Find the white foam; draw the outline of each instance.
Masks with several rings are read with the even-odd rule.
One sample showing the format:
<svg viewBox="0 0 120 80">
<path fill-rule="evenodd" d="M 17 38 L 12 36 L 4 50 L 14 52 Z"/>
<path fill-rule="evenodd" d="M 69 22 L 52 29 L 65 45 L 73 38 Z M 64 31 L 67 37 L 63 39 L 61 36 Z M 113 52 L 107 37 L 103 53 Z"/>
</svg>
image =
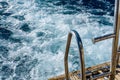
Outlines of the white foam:
<svg viewBox="0 0 120 80">
<path fill-rule="evenodd" d="M 34 0 L 17 0 L 19 1 L 12 0 L 8 0 L 11 6 L 12 6 L 11 11 L 12 9 L 15 13 L 16 14 L 24 14 L 25 16 L 25 21 L 22 22 L 25 22 L 26 22 L 30 24 L 30 26 L 33 30 L 29 33 L 22 32 L 16 29 L 14 36 L 19 37 L 21 38 L 22 42 L 22 44 L 13 44 L 11 43 L 7 46 L 11 46 L 11 50 L 10 52 L 13 57 L 21 54 L 25 55 L 29 55 L 34 56 L 31 58 L 36 58 L 39 60 L 39 64 L 35 67 L 34 67 L 30 73 L 32 78 L 31 80 L 47 80 L 47 78 L 60 74 L 64 72 L 64 67 L 63 62 L 65 49 L 68 32 L 72 29 L 73 29 L 77 30 L 82 38 L 85 50 L 86 66 L 90 66 L 95 64 L 102 63 L 102 62 L 110 60 L 111 52 L 111 42 L 110 40 L 97 43 L 98 44 L 94 44 L 91 42 L 91 38 L 105 34 L 107 34 L 113 32 L 113 28 L 112 26 L 104 25 L 99 24 L 99 23 L 96 19 L 96 18 L 89 18 L 92 17 L 96 17 L 95 15 L 92 15 L 88 13 L 82 13 L 71 15 L 67 14 L 69 15 L 60 14 L 56 12 L 55 14 L 48 14 L 47 11 L 45 13 L 45 9 L 50 7 L 38 7 L 37 2 L 36 4 Z M 75 40 L 73 40 L 71 47 L 72 47 L 73 53 L 70 54 L 70 59 L 78 54 L 75 54 L 77 50 L 77 46 Z M 45 35 L 41 37 L 37 37 L 35 33 L 39 32 L 41 31 L 45 33 Z M 113 22 L 113 17 L 105 15 L 107 16 L 104 17 L 108 17 L 110 18 L 110 22 Z M 70 70 L 74 68 L 71 67 L 73 67 L 72 62 L 69 62 L 70 66 Z M 17 25 L 17 24 L 22 23 L 20 22 L 12 22 Z M 23 4 L 18 4 L 18 2 L 25 3 Z M 11 27 L 11 30 L 15 28 L 13 27 Z M 31 42 L 27 42 L 26 39 L 29 41 Z M 99 19 L 99 17 L 97 17 L 97 19 Z M 34 46 L 35 50 L 33 48 Z"/>
</svg>

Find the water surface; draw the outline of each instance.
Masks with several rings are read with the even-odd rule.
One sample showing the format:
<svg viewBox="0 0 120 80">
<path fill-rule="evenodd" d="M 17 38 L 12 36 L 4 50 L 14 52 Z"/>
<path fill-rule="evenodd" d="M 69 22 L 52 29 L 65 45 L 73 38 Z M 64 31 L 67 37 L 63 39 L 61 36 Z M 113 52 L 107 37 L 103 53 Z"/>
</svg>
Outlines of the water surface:
<svg viewBox="0 0 120 80">
<path fill-rule="evenodd" d="M 86 67 L 97 64 L 102 63 L 106 61 L 110 61 L 112 40 L 107 40 L 94 44 L 93 44 L 91 40 L 92 38 L 106 34 L 112 33 L 113 32 L 114 12 L 114 1 L 112 0 L 111 1 L 107 0 L 95 0 L 97 1 L 89 0 L 91 1 L 83 0 L 85 1 L 79 0 L 26 0 L 0 0 L 0 55 L 0 80 L 46 80 L 50 77 L 64 73 L 64 55 L 67 38 L 69 31 L 74 29 L 74 30 L 78 31 L 82 39 L 84 47 Z M 78 51 L 75 39 L 73 39 L 72 42 L 70 50 L 69 61 L 69 65 L 70 71 L 79 69 L 79 60 Z"/>
</svg>

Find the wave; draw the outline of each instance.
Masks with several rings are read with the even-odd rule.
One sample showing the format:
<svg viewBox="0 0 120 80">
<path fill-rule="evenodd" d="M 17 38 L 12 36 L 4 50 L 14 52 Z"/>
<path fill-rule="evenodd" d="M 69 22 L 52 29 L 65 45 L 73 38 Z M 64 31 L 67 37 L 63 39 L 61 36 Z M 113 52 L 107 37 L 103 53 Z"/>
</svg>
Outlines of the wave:
<svg viewBox="0 0 120 80">
<path fill-rule="evenodd" d="M 113 31 L 113 23 L 114 21 L 112 8 L 114 11 L 114 7 L 113 0 L 105 0 L 106 2 L 103 2 L 104 0 L 95 0 L 93 4 L 93 0 L 89 0 L 87 4 L 86 2 L 85 4 L 86 0 L 35 0 L 2 0 L 0 3 L 0 44 L 0 79 L 3 80 L 1 79 L 18 80 L 46 80 L 50 77 L 60 74 L 64 73 L 63 60 L 65 49 L 68 32 L 73 29 L 77 30 L 81 36 L 84 45 L 85 53 L 85 57 L 86 65 L 87 67 L 93 65 L 110 60 L 111 42 L 111 40 L 101 42 L 94 45 L 93 44 L 91 40 L 94 37 L 114 32 Z M 70 52 L 70 56 L 69 62 L 70 66 L 70 71 L 79 69 L 79 58 L 77 54 L 77 46 L 75 40 L 73 40 Z M 94 5 L 95 2 L 97 3 L 97 1 L 98 1 L 100 5 Z M 94 7 L 97 6 L 99 7 Z M 106 49 L 103 48 L 105 47 Z"/>
</svg>

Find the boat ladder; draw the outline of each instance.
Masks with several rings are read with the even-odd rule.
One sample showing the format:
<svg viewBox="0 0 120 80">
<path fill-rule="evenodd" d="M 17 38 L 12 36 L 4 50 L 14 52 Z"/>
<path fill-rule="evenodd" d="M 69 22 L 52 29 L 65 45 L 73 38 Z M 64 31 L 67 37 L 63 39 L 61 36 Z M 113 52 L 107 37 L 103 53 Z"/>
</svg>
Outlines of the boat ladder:
<svg viewBox="0 0 120 80">
<path fill-rule="evenodd" d="M 66 80 L 70 80 L 70 74 L 68 68 L 68 55 L 71 41 L 73 33 L 74 34 L 75 34 L 76 39 L 78 47 L 80 59 L 81 68 L 81 72 L 80 70 L 81 73 L 77 73 L 78 77 L 80 77 L 80 80 L 94 80 L 101 77 L 108 78 L 110 78 L 106 80 L 115 80 L 116 70 L 116 65 L 118 65 L 119 57 L 118 55 L 120 54 L 120 48 L 118 49 L 119 36 L 120 24 L 120 0 L 116 0 L 115 11 L 116 14 L 115 15 L 114 33 L 99 37 L 93 39 L 93 43 L 94 43 L 104 40 L 108 39 L 113 38 L 112 47 L 112 56 L 110 65 L 103 65 L 100 67 L 96 69 L 90 70 L 86 70 L 85 66 L 84 55 L 84 51 L 82 41 L 77 31 L 73 30 L 68 34 L 68 36 L 66 48 L 64 60 L 65 70 L 65 76 Z"/>
</svg>

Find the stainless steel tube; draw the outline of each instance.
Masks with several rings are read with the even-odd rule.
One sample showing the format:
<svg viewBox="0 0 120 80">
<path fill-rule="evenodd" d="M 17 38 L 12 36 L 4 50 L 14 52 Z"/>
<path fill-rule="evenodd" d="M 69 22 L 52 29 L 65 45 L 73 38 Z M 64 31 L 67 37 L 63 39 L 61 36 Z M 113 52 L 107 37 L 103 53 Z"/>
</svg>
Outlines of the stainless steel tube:
<svg viewBox="0 0 120 80">
<path fill-rule="evenodd" d="M 106 35 L 95 38 L 92 40 L 93 42 L 94 43 L 104 40 L 112 38 L 116 37 L 115 36 L 115 34 L 109 34 L 107 35 Z"/>
<path fill-rule="evenodd" d="M 115 80 L 116 69 L 116 65 L 117 61 L 116 61 L 118 50 L 118 45 L 119 37 L 120 23 L 120 0 L 114 0 L 116 1 L 115 4 L 115 21 L 114 26 L 115 26 L 114 30 L 115 36 L 113 39 L 112 53 L 111 66 L 111 70 L 110 68 L 111 72 L 110 80 Z"/>
<path fill-rule="evenodd" d="M 84 51 L 82 42 L 80 37 L 78 33 L 76 32 L 78 31 L 73 30 L 73 31 L 69 33 L 67 42 L 65 54 L 64 58 L 65 72 L 66 80 L 69 80 L 70 77 L 69 76 L 68 63 L 68 55 L 71 41 L 73 33 L 74 34 L 75 34 L 76 39 L 79 51 L 80 60 L 81 66 L 81 73 L 82 77 L 81 75 L 81 80 L 86 80 L 85 67 L 84 55 Z"/>
</svg>

